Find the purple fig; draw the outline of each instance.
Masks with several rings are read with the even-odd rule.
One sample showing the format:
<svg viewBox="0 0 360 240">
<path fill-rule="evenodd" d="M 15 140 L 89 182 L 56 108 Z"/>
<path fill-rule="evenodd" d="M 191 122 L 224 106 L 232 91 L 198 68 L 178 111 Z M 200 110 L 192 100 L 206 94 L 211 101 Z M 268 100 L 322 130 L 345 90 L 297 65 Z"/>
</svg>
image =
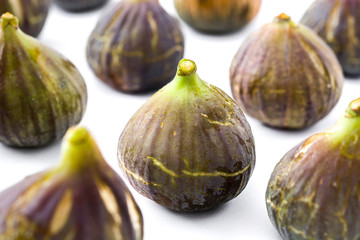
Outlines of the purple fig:
<svg viewBox="0 0 360 240">
<path fill-rule="evenodd" d="M 278 128 L 299 129 L 307 127 L 315 123 L 327 115 L 336 104 L 341 94 L 343 82 L 343 73 L 335 55 L 325 42 L 311 30 L 300 24 L 295 24 L 287 14 L 281 14 L 271 23 L 265 25 L 249 37 L 240 48 L 233 60 L 230 71 L 232 93 L 237 102 L 247 114 L 270 126 Z"/>
<path fill-rule="evenodd" d="M 195 64 L 192 60 L 182 59 L 179 64 L 178 71 L 173 81 L 168 84 L 152 96 L 135 114 L 128 123 L 120 136 L 118 150 L 118 158 L 123 172 L 137 191 L 145 196 L 166 207 L 177 211 L 186 212 L 202 211 L 216 207 L 238 196 L 246 186 L 255 166 L 255 150 L 254 141 L 250 127 L 240 108 L 228 95 L 218 88 L 207 83 L 198 77 Z"/>
</svg>

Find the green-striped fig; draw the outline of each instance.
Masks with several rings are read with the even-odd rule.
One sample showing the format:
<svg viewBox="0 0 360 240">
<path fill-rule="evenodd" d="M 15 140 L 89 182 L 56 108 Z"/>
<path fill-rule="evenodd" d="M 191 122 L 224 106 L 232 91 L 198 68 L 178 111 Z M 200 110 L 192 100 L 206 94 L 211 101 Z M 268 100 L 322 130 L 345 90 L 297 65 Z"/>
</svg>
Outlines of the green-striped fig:
<svg viewBox="0 0 360 240">
<path fill-rule="evenodd" d="M 281 14 L 271 23 L 265 25 L 249 37 L 240 48 L 233 60 L 230 71 L 231 85 L 233 96 L 246 113 L 267 125 L 278 128 L 299 129 L 307 127 L 315 123 L 327 115 L 336 104 L 341 94 L 343 82 L 343 74 L 339 63 L 334 54 L 324 41 L 311 30 L 300 24 L 295 24 L 287 14 Z"/>
<path fill-rule="evenodd" d="M 200 31 L 211 33 L 224 33 L 238 30 L 251 21 L 257 14 L 260 8 L 261 0 L 175 0 L 175 7 L 180 17 L 188 24 L 192 27 Z"/>
<path fill-rule="evenodd" d="M 350 239 L 354 240 L 360 237 L 360 138 L 360 98 L 350 104 L 345 114 L 335 125 L 320 133 L 313 135 L 289 151 L 276 166 L 271 176 L 266 193 L 266 201 L 269 217 L 283 238 L 287 240 L 297 240 Z"/>
<path fill-rule="evenodd" d="M 345 74 L 349 76 L 360 76 L 360 47 L 359 43 L 360 37 L 360 31 L 358 26 L 360 25 L 360 0 L 316 0 L 303 16 L 300 22 L 305 25 L 311 28 L 323 39 L 324 39 L 336 54 Z"/>
<path fill-rule="evenodd" d="M 35 39 L 23 33 L 18 27 L 18 19 L 9 13 L 1 15 L 0 24 L 0 47 L 1 51 L 0 60 L 0 142 L 10 145 L 21 147 L 33 147 L 42 146 L 59 139 L 64 136 L 67 129 L 80 121 L 84 113 L 87 99 L 87 93 L 85 84 L 82 77 L 74 65 L 58 53 L 42 44 Z"/>
<path fill-rule="evenodd" d="M 164 206 L 177 211 L 190 212 L 206 210 L 224 203 L 238 196 L 246 186 L 255 166 L 255 152 L 254 141 L 250 127 L 240 108 L 228 95 L 218 88 L 207 83 L 198 77 L 195 64 L 192 60 L 182 59 L 179 64 L 178 70 L 174 80 L 158 91 L 138 110 L 128 123 L 120 136 L 118 148 L 119 165 L 131 184 L 138 192 Z"/>
<path fill-rule="evenodd" d="M 94 9 L 100 7 L 105 4 L 108 0 L 54 0 L 56 4 L 62 8 L 62 9 L 73 12 L 80 12 Z"/>
<path fill-rule="evenodd" d="M 110 11 L 105 13 L 100 20 L 91 35 L 88 42 L 87 49 L 87 59 L 90 66 L 98 78 L 112 87 L 118 90 L 126 92 L 138 92 L 151 90 L 160 88 L 170 81 L 176 72 L 178 62 L 182 58 L 184 50 L 184 41 L 183 36 L 176 20 L 170 16 L 160 5 L 157 0 L 123 0 L 116 4 Z"/>
<path fill-rule="evenodd" d="M 105 162 L 94 140 L 86 129 L 82 127 L 74 127 L 69 129 L 63 142 L 62 149 L 61 164 L 56 168 L 30 176 L 4 191 L 0 193 L 0 240 L 107 240 L 143 240 L 143 222 L 141 213 L 134 199 L 124 183 L 114 170 Z"/>
<path fill-rule="evenodd" d="M 0 14 L 4 13 L 9 12 L 13 14 L 18 17 L 20 27 L 25 33 L 35 37 L 39 35 L 46 21 L 51 0 L 0 0 Z"/>
</svg>

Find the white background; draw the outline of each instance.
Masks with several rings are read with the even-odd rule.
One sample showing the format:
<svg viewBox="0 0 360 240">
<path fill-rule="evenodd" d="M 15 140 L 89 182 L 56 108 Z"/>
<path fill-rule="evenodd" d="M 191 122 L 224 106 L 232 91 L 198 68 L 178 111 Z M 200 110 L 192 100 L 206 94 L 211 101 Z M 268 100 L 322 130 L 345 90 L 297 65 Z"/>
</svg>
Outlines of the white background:
<svg viewBox="0 0 360 240">
<path fill-rule="evenodd" d="M 328 116 L 313 126 L 303 131 L 284 131 L 268 128 L 254 119 L 247 117 L 255 136 L 257 160 L 255 170 L 246 189 L 235 199 L 224 205 L 212 211 L 195 214 L 181 214 L 166 209 L 140 195 L 129 186 L 144 215 L 145 240 L 224 239 L 269 240 L 280 240 L 279 235 L 273 227 L 267 215 L 264 197 L 268 180 L 275 165 L 288 150 L 307 137 L 332 125 L 343 113 L 349 102 L 359 97 L 360 81 L 356 79 L 345 79 L 343 94 L 338 104 Z M 152 94 L 132 95 L 117 92 L 101 82 L 93 75 L 86 61 L 85 50 L 88 37 L 103 11 L 116 1 L 112 1 L 104 8 L 88 13 L 77 14 L 64 12 L 56 6 L 52 7 L 45 27 L 39 38 L 43 43 L 56 49 L 73 62 L 79 69 L 87 83 L 89 99 L 86 113 L 81 124 L 88 128 L 96 139 L 105 158 L 114 169 L 119 172 L 116 155 L 118 139 L 126 123 L 142 104 L 149 98 Z M 214 36 L 202 34 L 194 31 L 181 21 L 181 25 L 185 38 L 185 57 L 193 60 L 197 63 L 199 76 L 204 80 L 221 88 L 230 95 L 229 70 L 232 59 L 240 45 L 248 35 L 284 11 L 297 22 L 312 1 L 308 0 L 264 0 L 261 9 L 256 19 L 243 30 L 230 35 Z M 13 149 L 0 144 L 0 190 L 5 189 L 26 176 L 54 166 L 58 163 L 60 152 L 60 141 L 44 148 L 31 150 Z M 163 7 L 172 15 L 178 18 L 172 0 L 159 0 Z"/>
</svg>

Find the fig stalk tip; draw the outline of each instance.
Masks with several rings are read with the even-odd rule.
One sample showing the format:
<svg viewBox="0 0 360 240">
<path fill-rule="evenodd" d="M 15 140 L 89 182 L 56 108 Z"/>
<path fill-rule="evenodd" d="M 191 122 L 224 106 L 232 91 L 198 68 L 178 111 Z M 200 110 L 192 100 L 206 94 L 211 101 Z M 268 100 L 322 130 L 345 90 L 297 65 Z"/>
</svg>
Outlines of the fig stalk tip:
<svg viewBox="0 0 360 240">
<path fill-rule="evenodd" d="M 185 76 L 190 75 L 196 72 L 197 68 L 195 62 L 191 60 L 187 59 L 182 59 L 179 63 L 178 71 L 178 75 L 181 76 Z"/>
<path fill-rule="evenodd" d="M 4 29 L 9 25 L 13 26 L 16 29 L 18 29 L 19 24 L 19 20 L 12 14 L 8 12 L 7 12 L 3 14 L 2 13 L 1 20 L 1 28 Z"/>
<path fill-rule="evenodd" d="M 360 115 L 360 98 L 358 99 L 357 99 L 351 102 L 348 107 L 346 111 L 345 116 L 347 118 L 352 118 L 359 117 Z"/>
</svg>

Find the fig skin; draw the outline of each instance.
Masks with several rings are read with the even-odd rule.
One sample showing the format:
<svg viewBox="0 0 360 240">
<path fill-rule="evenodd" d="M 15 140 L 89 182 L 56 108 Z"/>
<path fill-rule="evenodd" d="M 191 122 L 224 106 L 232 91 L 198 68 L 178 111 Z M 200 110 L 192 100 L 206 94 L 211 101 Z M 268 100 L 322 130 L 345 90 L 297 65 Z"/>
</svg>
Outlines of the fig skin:
<svg viewBox="0 0 360 240">
<path fill-rule="evenodd" d="M 351 103 L 345 115 L 337 124 L 321 133 L 313 135 L 289 151 L 281 160 L 275 168 L 271 176 L 266 193 L 266 203 L 269 216 L 272 222 L 284 239 L 298 240 L 313 239 L 358 239 L 360 235 L 360 203 L 359 199 L 360 179 L 360 144 L 358 140 L 360 133 L 360 98 Z"/>
<path fill-rule="evenodd" d="M 157 92 L 138 110 L 127 124 L 119 139 L 118 152 L 119 165 L 125 175 L 136 190 L 143 195 L 162 205 L 175 211 L 188 212 L 204 211 L 220 205 L 238 196 L 246 186 L 255 166 L 255 150 L 254 141 L 250 127 L 241 110 L 231 98 L 220 89 L 205 82 L 198 77 L 195 63 L 190 60 L 184 59 L 179 62 L 178 72 L 175 79 Z"/>
<path fill-rule="evenodd" d="M 249 37 L 240 48 L 233 60 L 230 70 L 231 87 L 234 98 L 246 113 L 265 124 L 275 128 L 298 129 L 307 127 L 315 123 L 327 115 L 337 103 L 342 91 L 343 81 L 343 73 L 336 57 L 326 43 L 311 30 L 300 24 L 295 24 L 288 15 L 281 14 L 271 23 L 265 25 Z"/>
<path fill-rule="evenodd" d="M 257 14 L 261 5 L 261 0 L 175 0 L 175 6 L 180 17 L 189 25 L 197 30 L 209 33 L 225 33 L 238 30 L 251 21 Z"/>
<path fill-rule="evenodd" d="M 350 76 L 360 76 L 360 47 L 357 42 L 360 40 L 360 30 L 358 26 L 360 25 L 360 1 L 356 0 L 316 0 L 303 16 L 300 22 L 305 25 L 313 29 L 321 38 L 325 40 L 335 53 L 341 65 L 345 75 Z"/>
<path fill-rule="evenodd" d="M 82 76 L 72 63 L 58 53 L 42 44 L 35 39 L 23 33 L 18 27 L 18 20 L 12 15 L 8 13 L 3 15 L 0 20 L 0 49 L 2 49 L 0 57 L 0 142 L 11 146 L 22 147 L 37 147 L 46 145 L 63 137 L 68 128 L 80 122 L 86 108 L 87 96 L 87 90 Z"/>
<path fill-rule="evenodd" d="M 67 11 L 74 12 L 81 12 L 91 10 L 102 6 L 109 0 L 54 0 L 57 5 L 63 9 Z"/>
<path fill-rule="evenodd" d="M 18 17 L 19 21 L 19 25 L 23 32 L 36 38 L 40 33 L 46 21 L 51 0 L 19 0 L 15 1 L 11 0 L 0 0 L 0 14 L 4 13 L 9 12 L 13 14 Z"/>
<path fill-rule="evenodd" d="M 182 58 L 184 50 L 184 41 L 183 36 L 176 20 L 167 14 L 167 13 L 160 5 L 157 0 L 123 0 L 116 4 L 110 11 L 105 13 L 96 26 L 89 39 L 87 49 L 87 59 L 90 66 L 98 78 L 117 90 L 127 92 L 142 92 L 160 88 L 170 81 L 176 72 L 178 62 Z"/>
<path fill-rule="evenodd" d="M 104 160 L 94 140 L 86 129 L 81 127 L 70 128 L 62 145 L 62 160 L 60 165 L 53 169 L 30 176 L 4 191 L 0 193 L 0 240 L 56 240 L 60 239 L 73 240 L 115 240 L 119 239 L 130 240 L 143 240 L 143 222 L 141 213 L 139 208 L 123 181 Z"/>
</svg>

